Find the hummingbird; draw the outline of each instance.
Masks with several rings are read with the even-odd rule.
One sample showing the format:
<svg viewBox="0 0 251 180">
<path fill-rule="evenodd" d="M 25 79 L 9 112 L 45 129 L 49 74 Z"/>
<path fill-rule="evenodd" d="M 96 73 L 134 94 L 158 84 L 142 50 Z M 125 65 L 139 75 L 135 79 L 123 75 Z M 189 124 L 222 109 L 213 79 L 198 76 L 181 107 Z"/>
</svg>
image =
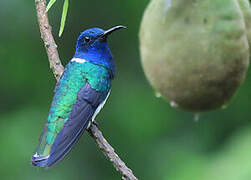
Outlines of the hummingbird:
<svg viewBox="0 0 251 180">
<path fill-rule="evenodd" d="M 54 92 L 54 96 L 50 108 L 48 118 L 42 133 L 36 150 L 32 158 L 32 165 L 40 167 L 51 167 L 59 162 L 68 154 L 84 132 L 95 120 L 96 115 L 98 114 L 104 105 L 110 93 L 111 87 L 111 82 L 114 78 L 115 72 L 115 68 L 113 58 L 110 49 L 109 50 L 107 39 L 110 34 L 120 29 L 126 28 L 127 27 L 119 25 L 107 30 L 106 31 L 100 28 L 94 28 L 88 29 L 81 33 L 77 40 L 76 50 L 74 56 L 66 66 L 63 74 L 56 86 Z"/>
</svg>

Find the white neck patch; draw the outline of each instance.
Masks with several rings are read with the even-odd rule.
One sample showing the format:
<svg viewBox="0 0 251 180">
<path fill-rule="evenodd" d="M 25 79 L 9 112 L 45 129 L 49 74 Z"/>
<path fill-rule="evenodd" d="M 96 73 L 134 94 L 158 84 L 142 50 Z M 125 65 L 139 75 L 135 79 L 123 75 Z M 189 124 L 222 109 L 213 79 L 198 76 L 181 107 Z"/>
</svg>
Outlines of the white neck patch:
<svg viewBox="0 0 251 180">
<path fill-rule="evenodd" d="M 88 62 L 84 59 L 76 58 L 74 58 L 71 60 L 72 62 L 83 63 Z"/>
</svg>

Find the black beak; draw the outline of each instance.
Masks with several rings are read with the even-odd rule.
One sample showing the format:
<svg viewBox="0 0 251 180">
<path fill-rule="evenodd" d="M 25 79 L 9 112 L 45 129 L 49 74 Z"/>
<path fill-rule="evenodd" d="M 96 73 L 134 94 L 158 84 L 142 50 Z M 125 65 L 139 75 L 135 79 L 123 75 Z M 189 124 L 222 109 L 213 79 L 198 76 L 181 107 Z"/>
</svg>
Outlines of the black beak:
<svg viewBox="0 0 251 180">
<path fill-rule="evenodd" d="M 104 32 L 102 36 L 104 38 L 108 38 L 106 37 L 115 31 L 119 30 L 120 29 L 124 29 L 127 27 L 120 25 L 118 26 L 116 26 L 109 29 Z"/>
</svg>

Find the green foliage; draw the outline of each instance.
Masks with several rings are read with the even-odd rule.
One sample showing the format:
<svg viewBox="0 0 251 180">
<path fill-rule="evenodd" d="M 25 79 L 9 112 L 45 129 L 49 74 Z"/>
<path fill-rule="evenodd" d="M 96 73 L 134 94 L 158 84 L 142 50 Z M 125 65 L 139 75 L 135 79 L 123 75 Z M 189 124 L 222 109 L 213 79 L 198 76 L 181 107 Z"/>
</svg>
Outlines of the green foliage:
<svg viewBox="0 0 251 180">
<path fill-rule="evenodd" d="M 62 35 L 65 25 L 66 18 L 68 10 L 69 2 L 69 0 L 65 0 L 64 2 L 62 15 L 61 20 L 60 30 L 59 33 L 59 37 Z"/>
<path fill-rule="evenodd" d="M 62 14 L 61 19 L 59 34 L 59 36 L 60 38 L 64 30 L 66 20 L 69 4 L 69 0 L 65 0 L 64 2 Z M 50 0 L 47 6 L 46 11 L 48 12 L 52 6 L 53 6 L 56 1 L 57 0 Z"/>
<path fill-rule="evenodd" d="M 57 0 L 50 0 L 47 6 L 46 10 L 48 13 L 49 10 L 53 5 L 56 1 Z"/>
</svg>

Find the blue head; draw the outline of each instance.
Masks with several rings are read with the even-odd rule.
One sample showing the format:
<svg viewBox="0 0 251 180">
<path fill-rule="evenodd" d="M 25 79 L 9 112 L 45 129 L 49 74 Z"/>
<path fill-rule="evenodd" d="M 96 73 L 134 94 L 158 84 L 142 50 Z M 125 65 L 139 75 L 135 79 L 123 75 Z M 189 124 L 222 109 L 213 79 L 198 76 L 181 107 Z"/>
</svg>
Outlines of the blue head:
<svg viewBox="0 0 251 180">
<path fill-rule="evenodd" d="M 78 38 L 77 42 L 76 51 L 74 57 L 75 58 L 85 59 L 86 60 L 93 63 L 94 64 L 102 65 L 109 69 L 114 73 L 114 65 L 112 55 L 107 42 L 107 37 L 113 32 L 120 29 L 125 28 L 124 26 L 117 26 L 105 31 L 103 29 L 97 28 L 92 28 L 85 31 L 81 33 L 81 34 Z"/>
</svg>

